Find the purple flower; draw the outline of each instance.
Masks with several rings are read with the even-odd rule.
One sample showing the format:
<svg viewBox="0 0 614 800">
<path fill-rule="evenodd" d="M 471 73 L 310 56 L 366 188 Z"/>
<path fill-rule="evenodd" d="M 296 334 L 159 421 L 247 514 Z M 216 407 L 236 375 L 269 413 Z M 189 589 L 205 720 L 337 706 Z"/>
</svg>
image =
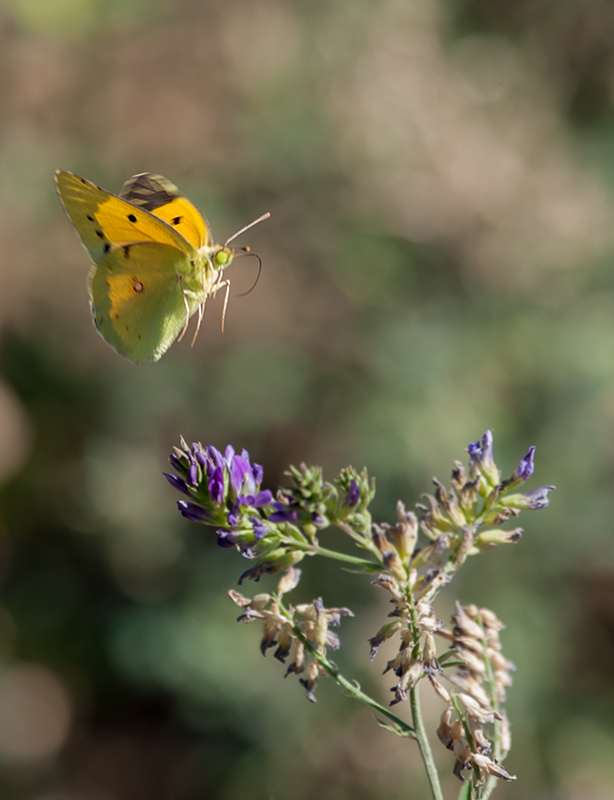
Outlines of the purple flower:
<svg viewBox="0 0 614 800">
<path fill-rule="evenodd" d="M 471 458 L 472 463 L 480 464 L 488 461 L 492 462 L 493 448 L 493 439 L 491 429 L 487 429 L 482 438 L 482 439 L 469 444 L 467 450 Z"/>
<path fill-rule="evenodd" d="M 352 479 L 349 486 L 348 490 L 346 494 L 344 503 L 346 507 L 350 508 L 354 508 L 358 503 L 360 499 L 360 488 L 356 480 Z"/>
<path fill-rule="evenodd" d="M 167 480 L 174 488 L 190 497 L 192 496 L 184 479 L 174 475 L 166 473 L 162 473 Z"/>
<path fill-rule="evenodd" d="M 261 517 L 251 516 L 248 518 L 251 523 L 253 527 L 254 536 L 258 539 L 262 539 L 270 531 L 270 527 Z"/>
<path fill-rule="evenodd" d="M 211 523 L 212 519 L 210 512 L 198 505 L 191 502 L 181 500 L 176 503 L 182 516 L 192 521 L 206 523 Z"/>
<path fill-rule="evenodd" d="M 199 473 L 200 471 L 197 463 L 195 458 L 190 465 L 188 472 L 187 481 L 188 485 L 193 487 L 197 487 L 199 483 Z"/>
<path fill-rule="evenodd" d="M 216 504 L 222 504 L 224 500 L 225 489 L 224 484 L 224 474 L 222 469 L 216 466 L 213 470 L 209 479 L 208 489 L 212 502 Z"/>
<path fill-rule="evenodd" d="M 180 459 L 176 454 L 172 453 L 169 457 L 169 460 L 171 464 L 176 470 L 180 471 L 184 469 L 183 465 Z"/>
<path fill-rule="evenodd" d="M 200 465 L 202 467 L 206 470 L 209 464 L 209 461 L 206 454 L 202 450 L 198 444 L 193 444 L 193 453 L 196 460 Z"/>
<path fill-rule="evenodd" d="M 298 520 L 300 515 L 300 510 L 283 503 L 275 501 L 271 503 L 271 504 L 275 510 L 268 518 L 268 522 L 294 522 Z"/>
<path fill-rule="evenodd" d="M 536 510 L 544 508 L 549 505 L 549 500 L 548 496 L 549 492 L 555 490 L 555 486 L 544 486 L 525 493 L 512 494 L 504 498 L 504 502 L 505 506 L 521 510 L 524 509 Z"/>
<path fill-rule="evenodd" d="M 171 462 L 181 475 L 164 474 L 170 484 L 194 501 L 180 503 L 179 509 L 183 516 L 191 520 L 212 525 L 224 525 L 218 531 L 218 541 L 221 546 L 241 546 L 261 539 L 271 532 L 271 527 L 258 515 L 247 516 L 250 509 L 260 509 L 272 503 L 273 496 L 270 490 L 260 490 L 264 471 L 260 465 L 251 465 L 248 450 L 242 449 L 240 455 L 229 444 L 223 453 L 209 444 L 204 448 L 197 442 L 188 447 L 182 439 L 182 449 L 171 456 Z"/>
<path fill-rule="evenodd" d="M 244 506 L 261 507 L 272 503 L 273 496 L 271 490 L 263 490 L 254 495 L 242 495 L 237 498 L 240 504 Z"/>
<path fill-rule="evenodd" d="M 218 538 L 217 541 L 218 546 L 226 549 L 234 547 L 236 543 L 233 538 L 233 532 L 229 530 L 225 529 L 218 529 L 216 532 Z"/>
<path fill-rule="evenodd" d="M 472 477 L 476 477 L 480 472 L 493 486 L 499 483 L 499 474 L 493 459 L 493 438 L 491 430 L 487 429 L 481 440 L 469 444 L 467 450 L 470 456 L 470 472 Z"/>
<path fill-rule="evenodd" d="M 263 468 L 261 465 L 254 463 L 252 466 L 252 472 L 254 480 L 257 486 L 261 485 L 263 478 Z"/>
<path fill-rule="evenodd" d="M 232 510 L 228 512 L 227 519 L 228 524 L 231 529 L 235 529 L 241 527 L 241 509 L 240 504 L 236 502 Z"/>
<path fill-rule="evenodd" d="M 249 494 L 255 493 L 256 487 L 249 461 L 242 456 L 235 455 L 230 462 L 230 486 L 235 496 L 242 494 L 245 490 Z"/>
<path fill-rule="evenodd" d="M 534 468 L 534 460 L 535 446 L 531 446 L 524 457 L 520 461 L 518 466 L 512 476 L 511 480 L 525 482 L 533 474 Z"/>
<path fill-rule="evenodd" d="M 223 470 L 226 465 L 226 461 L 220 452 L 212 445 L 208 445 L 205 449 L 208 458 L 212 465 L 211 468 L 218 467 Z"/>
</svg>

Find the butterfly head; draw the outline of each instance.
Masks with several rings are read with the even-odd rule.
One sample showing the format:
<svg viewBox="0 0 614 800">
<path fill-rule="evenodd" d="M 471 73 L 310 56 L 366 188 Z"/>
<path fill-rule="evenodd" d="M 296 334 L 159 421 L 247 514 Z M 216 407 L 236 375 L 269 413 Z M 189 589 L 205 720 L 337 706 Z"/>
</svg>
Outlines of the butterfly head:
<svg viewBox="0 0 614 800">
<path fill-rule="evenodd" d="M 222 270 L 228 266 L 232 261 L 234 254 L 234 249 L 227 246 L 216 246 L 213 251 L 210 257 L 212 263 L 216 269 Z"/>
</svg>

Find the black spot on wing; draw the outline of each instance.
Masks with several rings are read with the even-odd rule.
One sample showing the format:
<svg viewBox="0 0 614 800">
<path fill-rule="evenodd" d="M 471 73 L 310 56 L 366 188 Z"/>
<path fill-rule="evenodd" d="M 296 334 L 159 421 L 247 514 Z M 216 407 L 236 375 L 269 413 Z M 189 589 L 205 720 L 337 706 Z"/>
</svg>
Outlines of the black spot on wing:
<svg viewBox="0 0 614 800">
<path fill-rule="evenodd" d="M 103 249 L 105 254 L 109 252 L 111 248 L 111 246 L 109 242 L 105 242 Z"/>
<path fill-rule="evenodd" d="M 131 245 L 128 244 L 123 246 L 124 257 L 129 260 L 130 254 Z"/>
<path fill-rule="evenodd" d="M 95 221 L 94 220 L 94 217 L 88 214 L 87 217 L 87 219 L 91 222 Z"/>
<path fill-rule="evenodd" d="M 178 216 L 174 218 L 173 217 L 172 223 L 173 225 L 177 225 L 180 224 L 182 218 L 180 217 L 182 216 Z"/>
<path fill-rule="evenodd" d="M 128 219 L 131 223 L 135 223 L 137 220 L 136 216 L 134 214 L 130 214 L 128 215 Z"/>
<path fill-rule="evenodd" d="M 98 229 L 94 231 L 99 238 L 103 239 L 105 238 L 104 234 L 101 230 Z"/>
</svg>

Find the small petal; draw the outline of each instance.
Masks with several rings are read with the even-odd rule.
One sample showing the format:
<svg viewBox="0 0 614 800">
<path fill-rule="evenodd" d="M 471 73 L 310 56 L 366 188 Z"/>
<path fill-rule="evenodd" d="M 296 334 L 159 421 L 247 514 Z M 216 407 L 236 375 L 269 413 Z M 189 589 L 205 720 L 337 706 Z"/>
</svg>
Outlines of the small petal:
<svg viewBox="0 0 614 800">
<path fill-rule="evenodd" d="M 220 504 L 224 503 L 224 475 L 223 470 L 219 467 L 215 467 L 210 477 L 208 486 L 210 497 L 213 503 Z"/>
<path fill-rule="evenodd" d="M 184 479 L 174 475 L 173 474 L 163 473 L 164 476 L 167 480 L 174 488 L 190 497 L 192 496 L 190 492 Z"/>
<path fill-rule="evenodd" d="M 252 498 L 252 502 L 249 504 L 255 507 L 259 507 L 271 504 L 273 499 L 273 496 L 270 490 L 264 490 L 259 492 Z"/>
<path fill-rule="evenodd" d="M 235 546 L 235 542 L 232 537 L 233 537 L 233 533 L 231 530 L 223 529 L 218 529 L 216 533 L 218 537 L 217 542 L 218 546 L 222 548 L 230 548 Z"/>
<path fill-rule="evenodd" d="M 360 488 L 356 480 L 352 479 L 345 498 L 345 505 L 350 508 L 354 508 L 358 503 L 360 499 Z"/>
<path fill-rule="evenodd" d="M 531 446 L 524 457 L 521 460 L 512 477 L 514 481 L 519 480 L 524 482 L 534 473 L 534 460 L 535 446 Z"/>
<path fill-rule="evenodd" d="M 504 504 L 511 508 L 520 510 L 525 509 L 536 510 L 544 508 L 549 505 L 549 500 L 548 496 L 549 492 L 555 490 L 555 486 L 543 486 L 529 492 L 510 495 L 504 498 Z"/>
<path fill-rule="evenodd" d="M 209 523 L 212 521 L 212 516 L 207 510 L 196 504 L 191 502 L 181 500 L 176 503 L 181 514 L 186 518 L 192 521 L 198 522 Z"/>
<path fill-rule="evenodd" d="M 190 466 L 188 473 L 187 480 L 187 484 L 193 487 L 197 487 L 199 483 L 199 468 L 197 462 L 193 461 Z"/>
<path fill-rule="evenodd" d="M 242 519 L 242 515 L 239 503 L 236 502 L 232 510 L 228 511 L 227 520 L 228 524 L 231 528 L 235 529 L 241 526 Z"/>
<path fill-rule="evenodd" d="M 258 539 L 262 539 L 270 531 L 270 527 L 266 523 L 266 522 L 259 517 L 251 516 L 247 519 L 252 523 L 254 536 Z"/>
<path fill-rule="evenodd" d="M 469 444 L 467 451 L 470 456 L 470 463 L 472 478 L 480 472 L 494 487 L 499 481 L 499 475 L 493 457 L 493 439 L 492 432 L 488 429 L 484 434 L 481 440 Z"/>
<path fill-rule="evenodd" d="M 263 478 L 263 467 L 258 464 L 252 464 L 252 474 L 257 488 L 261 485 Z"/>
<path fill-rule="evenodd" d="M 273 502 L 272 504 L 275 510 L 267 519 L 271 522 L 295 522 L 299 517 L 300 512 L 296 509 L 293 509 L 288 505 L 278 502 Z"/>
<path fill-rule="evenodd" d="M 249 462 L 240 456 L 234 456 L 231 463 L 230 470 L 230 486 L 235 495 L 238 495 L 245 491 L 248 494 L 253 493 L 255 488 Z"/>
<path fill-rule="evenodd" d="M 223 470 L 226 463 L 224 458 L 220 452 L 213 445 L 208 445 L 206 448 L 206 453 L 209 458 L 215 467 L 219 467 Z"/>
<path fill-rule="evenodd" d="M 173 467 L 179 471 L 184 471 L 184 466 L 179 457 L 175 453 L 171 453 L 169 457 L 169 461 Z"/>
</svg>

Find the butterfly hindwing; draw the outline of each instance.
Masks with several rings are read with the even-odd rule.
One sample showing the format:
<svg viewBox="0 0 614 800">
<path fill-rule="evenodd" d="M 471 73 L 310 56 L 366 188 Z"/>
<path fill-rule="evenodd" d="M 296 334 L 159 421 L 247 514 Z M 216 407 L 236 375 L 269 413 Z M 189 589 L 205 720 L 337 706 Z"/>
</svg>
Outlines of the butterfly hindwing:
<svg viewBox="0 0 614 800">
<path fill-rule="evenodd" d="M 125 200 L 148 211 L 163 220 L 177 231 L 197 249 L 212 244 L 210 229 L 207 222 L 195 206 L 179 192 L 178 188 L 170 181 L 162 176 L 149 173 L 144 173 L 131 177 L 123 186 L 119 196 Z"/>
<path fill-rule="evenodd" d="M 103 256 L 93 268 L 90 277 L 90 299 L 95 324 L 100 333 L 115 350 L 135 362 L 156 361 L 163 355 L 180 333 L 186 322 L 186 300 L 190 316 L 204 300 L 202 264 L 191 262 L 189 258 L 170 245 L 156 242 L 144 242 L 117 247 Z"/>
<path fill-rule="evenodd" d="M 87 180 L 68 172 L 58 171 L 56 177 L 59 196 L 70 219 L 83 244 L 95 263 L 110 252 L 113 246 L 148 241 L 169 245 L 189 256 L 196 255 L 196 248 L 192 245 L 170 225 L 148 211 L 104 190 Z"/>
</svg>

